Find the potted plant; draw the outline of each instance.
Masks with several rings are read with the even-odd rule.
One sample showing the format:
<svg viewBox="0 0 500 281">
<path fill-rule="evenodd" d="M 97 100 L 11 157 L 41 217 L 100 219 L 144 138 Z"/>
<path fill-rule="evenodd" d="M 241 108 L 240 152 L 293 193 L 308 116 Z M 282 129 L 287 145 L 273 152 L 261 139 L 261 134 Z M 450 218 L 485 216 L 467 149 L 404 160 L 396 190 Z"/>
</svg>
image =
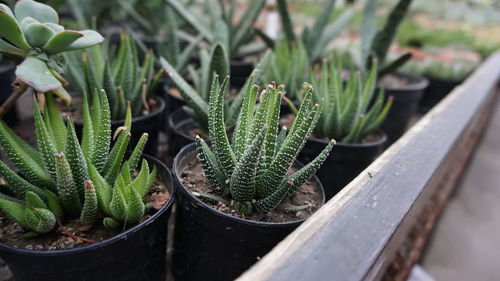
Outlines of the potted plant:
<svg viewBox="0 0 500 281">
<path fill-rule="evenodd" d="M 15 72 L 14 91 L 0 107 L 0 117 L 4 115 L 14 104 L 17 99 L 30 87 L 39 93 L 51 92 L 56 94 L 68 103 L 72 99 L 63 87 L 66 82 L 61 75 L 62 70 L 59 64 L 61 54 L 68 51 L 86 48 L 101 43 L 104 38 L 98 33 L 91 30 L 76 31 L 72 30 L 67 30 L 59 24 L 59 16 L 55 10 L 47 5 L 30 0 L 20 0 L 15 4 L 14 13 L 6 4 L 0 4 L 0 23 L 2 27 L 0 31 L 0 53 L 19 62 Z"/>
<path fill-rule="evenodd" d="M 169 91 L 171 92 L 176 91 L 178 95 L 169 94 L 172 98 L 169 103 L 181 105 L 182 107 L 173 112 L 168 119 L 168 128 L 170 137 L 169 148 L 170 155 L 175 155 L 183 146 L 194 142 L 196 135 L 206 135 L 208 132 L 209 108 L 208 103 L 211 84 L 210 78 L 214 74 L 221 76 L 226 76 L 229 70 L 225 48 L 221 44 L 217 44 L 212 47 L 211 54 L 203 50 L 201 52 L 201 66 L 197 72 L 193 67 L 188 67 L 193 86 L 180 75 L 175 68 L 165 59 L 161 57 L 160 62 L 164 70 L 169 76 L 176 88 Z M 230 127 L 235 125 L 237 118 L 237 112 L 243 101 L 244 94 L 254 81 L 258 80 L 262 72 L 266 67 L 269 55 L 265 55 L 258 63 L 253 74 L 249 77 L 244 86 L 236 93 L 232 90 L 225 104 L 226 108 L 225 114 L 226 124 Z"/>
<path fill-rule="evenodd" d="M 186 8 L 184 4 L 177 0 L 167 0 L 167 3 L 193 28 L 211 45 L 218 43 L 222 44 L 227 52 L 230 63 L 231 87 L 241 88 L 243 86 L 253 70 L 253 63 L 244 58 L 264 51 L 267 45 L 263 42 L 255 41 L 256 37 L 254 29 L 257 19 L 265 4 L 266 0 L 257 0 L 249 2 L 238 21 L 235 16 L 237 8 L 235 1 L 226 2 L 222 1 L 208 1 L 204 8 L 206 8 L 206 14 L 199 14 L 195 10 Z M 220 14 L 214 8 L 219 5 Z"/>
<path fill-rule="evenodd" d="M 351 71 L 347 80 L 343 79 L 343 68 L 341 64 L 332 61 L 322 63 L 320 78 L 311 74 L 311 80 L 316 90 L 314 96 L 315 103 L 322 103 L 322 111 L 312 137 L 308 139 L 299 157 L 300 162 L 309 163 L 322 149 L 329 139 L 336 139 L 337 143 L 334 155 L 329 156 L 318 171 L 317 175 L 324 187 L 326 200 L 330 199 L 363 170 L 382 152 L 387 138 L 384 132 L 378 129 L 384 120 L 392 105 L 392 96 L 384 103 L 384 93 L 381 88 L 376 95 L 375 90 L 377 78 L 377 66 L 376 62 L 372 64 L 372 68 L 364 78 L 360 73 Z"/>
<path fill-rule="evenodd" d="M 247 89 L 230 144 L 224 119 L 224 100 L 228 78 L 219 86 L 217 75 L 212 84 L 209 107 L 209 128 L 210 146 L 199 136 L 194 144 L 184 147 L 174 160 L 174 180 L 179 190 L 177 194 L 178 203 L 173 261 L 174 275 L 180 280 L 232 280 L 255 262 L 325 202 L 321 184 L 315 177 L 309 181 L 334 146 L 333 140 L 328 143 L 319 156 L 303 167 L 295 158 L 315 126 L 320 114 L 320 105 L 313 102 L 312 85 L 308 89 L 296 119 L 289 132 L 279 129 L 280 102 L 284 91 L 283 86 L 270 85 L 261 92 L 259 106 L 255 106 L 259 89 L 256 85 Z"/>
<path fill-rule="evenodd" d="M 111 149 L 111 127 L 110 112 L 106 94 L 94 94 L 94 106 L 89 109 L 84 98 L 84 132 L 82 143 L 78 141 L 72 119 L 65 125 L 58 111 L 52 94 L 46 95 L 44 111 L 42 115 L 38 103 L 43 101 L 34 99 L 34 114 L 38 149 L 34 149 L 20 139 L 4 122 L 0 120 L 0 143 L 12 162 L 19 170 L 19 174 L 10 169 L 5 163 L 0 161 L 0 175 L 5 183 L 0 194 L 1 225 L 0 256 L 9 266 L 16 280 L 137 280 L 144 278 L 151 280 L 165 280 L 165 261 L 167 221 L 171 211 L 173 188 L 168 170 L 160 161 L 148 156 L 140 157 L 149 135 L 143 134 L 139 143 L 125 161 L 126 149 L 130 139 L 131 111 L 129 107 L 124 126 L 116 132 L 117 138 Z"/>
<path fill-rule="evenodd" d="M 388 136 L 388 141 L 385 145 L 390 145 L 400 137 L 405 131 L 410 121 L 411 117 L 415 114 L 422 94 L 428 83 L 427 79 L 422 76 L 414 76 L 396 73 L 396 70 L 411 59 L 411 53 L 406 53 L 387 63 L 389 48 L 392 43 L 398 28 L 405 16 L 411 4 L 412 0 L 399 0 L 396 5 L 392 8 L 382 29 L 378 30 L 376 14 L 377 8 L 377 0 L 368 0 L 364 9 L 360 51 L 355 57 L 358 68 L 364 73 L 368 70 L 374 58 L 377 59 L 379 68 L 378 73 L 378 86 L 384 88 L 386 96 L 394 96 L 393 105 L 382 127 L 384 131 Z"/>
<path fill-rule="evenodd" d="M 157 154 L 159 127 L 164 114 L 165 104 L 162 98 L 154 95 L 159 81 L 163 73 L 162 71 L 155 73 L 154 66 L 154 54 L 150 51 L 142 58 L 138 57 L 136 45 L 127 33 L 122 33 L 118 49 L 115 55 L 107 44 L 96 46 L 82 53 L 71 53 L 65 55 L 66 63 L 66 71 L 74 91 L 79 94 L 91 93 L 96 89 L 104 89 L 108 96 L 110 103 L 112 123 L 112 131 L 116 130 L 123 123 L 128 102 L 130 102 L 132 110 L 133 135 L 132 144 L 136 144 L 139 140 L 140 133 L 145 132 L 149 134 L 149 144 L 145 149 L 146 153 Z M 83 121 L 75 118 L 77 133 L 81 133 Z M 82 109 L 79 109 L 74 116 L 81 116 Z"/>
</svg>

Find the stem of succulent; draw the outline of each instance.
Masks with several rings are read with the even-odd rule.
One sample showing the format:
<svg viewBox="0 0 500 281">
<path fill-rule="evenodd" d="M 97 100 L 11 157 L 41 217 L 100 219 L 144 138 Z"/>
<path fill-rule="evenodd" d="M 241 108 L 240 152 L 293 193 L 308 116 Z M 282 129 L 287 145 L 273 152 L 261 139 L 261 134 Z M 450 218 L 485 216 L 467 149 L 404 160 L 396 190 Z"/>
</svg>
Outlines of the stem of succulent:
<svg viewBox="0 0 500 281">
<path fill-rule="evenodd" d="M 0 107 L 0 118 L 2 118 L 10 109 L 15 103 L 18 98 L 29 88 L 29 85 L 19 80 L 16 80 L 14 84 L 15 85 L 15 89 L 14 91 L 9 97 Z"/>
</svg>

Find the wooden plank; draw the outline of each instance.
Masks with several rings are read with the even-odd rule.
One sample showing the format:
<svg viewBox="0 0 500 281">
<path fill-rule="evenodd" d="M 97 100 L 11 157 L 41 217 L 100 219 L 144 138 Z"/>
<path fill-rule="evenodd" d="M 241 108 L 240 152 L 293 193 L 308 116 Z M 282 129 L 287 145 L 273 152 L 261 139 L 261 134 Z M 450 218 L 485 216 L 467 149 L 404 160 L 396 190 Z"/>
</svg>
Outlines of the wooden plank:
<svg viewBox="0 0 500 281">
<path fill-rule="evenodd" d="M 447 179 L 454 182 L 481 132 L 496 97 L 500 75 L 500 53 L 496 53 L 478 68 L 467 80 L 417 123 L 399 140 L 343 190 L 237 280 L 244 281 L 273 280 L 339 280 L 343 281 L 376 280 L 380 278 L 418 215 L 435 190 Z"/>
</svg>

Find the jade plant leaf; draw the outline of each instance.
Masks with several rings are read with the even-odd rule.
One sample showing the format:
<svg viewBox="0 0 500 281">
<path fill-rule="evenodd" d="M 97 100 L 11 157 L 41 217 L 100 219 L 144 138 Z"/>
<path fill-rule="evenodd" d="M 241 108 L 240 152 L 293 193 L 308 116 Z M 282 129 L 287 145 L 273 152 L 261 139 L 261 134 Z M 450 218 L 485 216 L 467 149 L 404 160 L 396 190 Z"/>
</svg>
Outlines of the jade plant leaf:
<svg viewBox="0 0 500 281">
<path fill-rule="evenodd" d="M 81 32 L 67 30 L 58 33 L 49 40 L 42 48 L 44 50 L 48 53 L 51 54 L 62 52 L 78 39 L 84 36 Z"/>
<path fill-rule="evenodd" d="M 0 28 L 0 36 L 6 39 L 13 44 L 22 49 L 27 50 L 31 48 L 27 42 L 16 19 L 13 15 L 11 10 L 5 4 L 0 4 L 0 26 L 3 28 Z"/>
<path fill-rule="evenodd" d="M 45 62 L 37 58 L 33 57 L 27 57 L 21 64 L 17 66 L 16 72 L 16 76 L 24 82 L 34 88 L 38 92 L 46 92 L 59 89 L 63 86 L 60 81 L 55 78 Z"/>
<path fill-rule="evenodd" d="M 16 3 L 14 10 L 15 16 L 21 22 L 24 18 L 29 16 L 40 22 L 45 23 L 59 23 L 59 18 L 58 13 L 51 7 L 45 4 L 40 3 L 30 0 L 21 0 Z"/>
<path fill-rule="evenodd" d="M 24 33 L 29 44 L 33 47 L 41 47 L 45 45 L 54 34 L 53 30 L 47 26 L 41 23 L 34 22 L 28 25 L 27 25 L 25 31 L 24 29 Z"/>
<path fill-rule="evenodd" d="M 82 34 L 83 34 L 83 36 L 79 38 L 71 44 L 65 49 L 68 50 L 75 50 L 80 49 L 87 48 L 100 43 L 104 41 L 104 38 L 98 32 L 91 30 L 83 30 L 81 31 L 77 31 Z"/>
</svg>

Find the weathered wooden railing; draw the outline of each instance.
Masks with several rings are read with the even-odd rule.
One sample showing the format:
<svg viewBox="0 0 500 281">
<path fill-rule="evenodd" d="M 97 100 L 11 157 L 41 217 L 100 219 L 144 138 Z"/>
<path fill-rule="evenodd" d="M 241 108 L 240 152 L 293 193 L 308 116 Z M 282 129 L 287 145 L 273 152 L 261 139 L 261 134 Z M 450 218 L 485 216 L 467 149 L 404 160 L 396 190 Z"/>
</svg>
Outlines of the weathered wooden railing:
<svg viewBox="0 0 500 281">
<path fill-rule="evenodd" d="M 463 84 L 458 87 L 430 112 L 422 118 L 398 141 L 393 145 L 344 189 L 237 280 L 242 281 L 334 280 L 345 281 L 380 280 L 395 257 L 398 250 L 407 239 L 410 230 L 425 211 L 436 212 L 426 217 L 428 221 L 427 228 L 431 228 L 440 208 L 429 208 L 429 206 L 442 206 L 457 181 L 486 125 L 494 106 L 499 89 L 500 71 L 500 53 L 496 53 L 480 66 Z M 400 270 L 405 271 L 417 260 L 422 247 L 421 242 L 411 247 L 417 247 L 417 254 L 407 258 L 406 263 Z M 400 280 L 404 280 L 405 275 L 400 273 Z M 421 235 L 427 236 L 428 232 Z"/>
</svg>

